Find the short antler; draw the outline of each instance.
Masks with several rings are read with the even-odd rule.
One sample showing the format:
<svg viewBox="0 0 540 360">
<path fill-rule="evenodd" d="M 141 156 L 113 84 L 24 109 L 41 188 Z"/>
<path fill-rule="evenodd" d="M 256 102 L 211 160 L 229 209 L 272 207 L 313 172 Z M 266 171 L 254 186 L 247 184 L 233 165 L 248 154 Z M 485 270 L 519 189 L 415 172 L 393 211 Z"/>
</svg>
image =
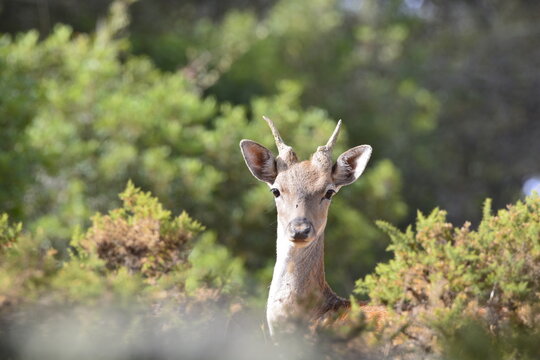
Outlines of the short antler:
<svg viewBox="0 0 540 360">
<path fill-rule="evenodd" d="M 333 133 L 329 139 L 326 145 L 324 146 L 326 150 L 327 151 L 331 153 L 332 150 L 337 140 L 337 138 L 339 134 L 341 126 L 341 120 L 339 120 Z"/>
<path fill-rule="evenodd" d="M 274 137 L 275 141 L 279 154 L 278 158 L 284 161 L 285 165 L 290 165 L 297 162 L 297 158 L 291 146 L 285 144 L 279 133 L 279 132 L 271 119 L 263 115 L 263 119 L 266 121 L 270 128 Z"/>
<path fill-rule="evenodd" d="M 266 121 L 270 128 L 274 137 L 276 145 L 280 154 L 285 151 L 286 151 L 292 148 L 288 146 L 284 143 L 284 142 L 279 133 L 279 132 L 271 119 L 263 115 L 263 119 Z"/>
<path fill-rule="evenodd" d="M 342 121 L 340 119 L 337 124 L 335 129 L 329 139 L 326 145 L 320 146 L 318 147 L 316 152 L 313 155 L 313 159 L 317 162 L 322 166 L 332 166 L 332 151 L 335 144 L 337 140 L 340 130 Z"/>
</svg>

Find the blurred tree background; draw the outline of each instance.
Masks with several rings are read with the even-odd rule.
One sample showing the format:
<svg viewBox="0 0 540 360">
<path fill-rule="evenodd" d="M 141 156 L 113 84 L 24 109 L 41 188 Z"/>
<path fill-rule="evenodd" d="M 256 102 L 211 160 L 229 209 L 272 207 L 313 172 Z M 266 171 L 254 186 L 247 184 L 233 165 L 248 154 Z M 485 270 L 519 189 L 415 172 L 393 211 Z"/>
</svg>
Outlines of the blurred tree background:
<svg viewBox="0 0 540 360">
<path fill-rule="evenodd" d="M 264 113 L 275 120 L 286 140 L 305 157 L 326 141 L 337 119 L 343 118 L 346 127 L 338 151 L 363 143 L 374 145 L 374 157 L 360 182 L 343 190 L 332 205 L 327 238 L 327 274 L 338 293 L 349 293 L 356 279 L 370 271 L 385 256 L 386 238 L 374 225 L 376 218 L 403 225 L 415 217 L 416 208 L 427 212 L 437 205 L 448 210 L 448 220 L 459 224 L 467 219 L 478 224 L 480 204 L 489 195 L 496 209 L 519 198 L 524 181 L 540 174 L 540 102 L 540 41 L 539 2 L 527 0 L 502 1 L 372 0 L 214 0 L 184 1 L 162 0 L 115 3 L 109 15 L 110 1 L 0 0 L 0 69 L 0 212 L 7 212 L 12 219 L 23 221 L 42 241 L 64 254 L 75 227 L 88 228 L 90 216 L 97 211 L 105 212 L 119 205 L 117 195 L 129 180 L 156 195 L 174 214 L 184 210 L 201 222 L 264 283 L 274 257 L 275 214 L 273 200 L 265 185 L 257 183 L 246 169 L 237 146 L 240 139 L 248 137 L 273 149 L 272 137 L 261 117 Z"/>
</svg>

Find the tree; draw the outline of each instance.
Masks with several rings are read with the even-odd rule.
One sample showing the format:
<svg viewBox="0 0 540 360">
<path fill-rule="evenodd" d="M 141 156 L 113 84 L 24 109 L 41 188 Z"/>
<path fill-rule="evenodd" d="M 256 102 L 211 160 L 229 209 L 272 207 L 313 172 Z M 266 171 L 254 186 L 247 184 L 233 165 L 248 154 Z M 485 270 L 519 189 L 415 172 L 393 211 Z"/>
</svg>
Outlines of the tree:
<svg viewBox="0 0 540 360">
<path fill-rule="evenodd" d="M 16 142 L 3 155 L 13 162 L 11 149 L 23 148 L 25 153 L 38 154 L 30 162 L 21 164 L 22 170 L 12 182 L 22 187 L 15 206 L 20 209 L 17 219 L 22 220 L 42 238 L 63 253 L 74 229 L 88 226 L 88 218 L 96 211 L 106 211 L 117 204 L 116 195 L 128 180 L 159 197 L 167 207 L 176 212 L 186 210 L 217 234 L 218 240 L 244 259 L 251 269 L 266 268 L 274 257 L 275 237 L 269 225 L 274 221 L 272 196 L 263 185 L 255 182 L 245 169 L 238 145 L 242 138 L 255 139 L 271 148 L 272 136 L 261 116 L 264 114 L 275 119 L 282 133 L 302 157 L 307 157 L 321 144 L 325 143 L 335 124 L 322 109 L 314 108 L 303 109 L 300 104 L 301 87 L 293 82 L 281 82 L 277 95 L 254 99 L 248 107 L 234 105 L 201 95 L 199 89 L 186 79 L 185 72 L 168 73 L 159 70 L 146 58 L 128 55 L 125 38 L 114 37 L 127 23 L 121 3 L 117 3 L 110 18 L 93 34 L 74 34 L 68 27 L 58 26 L 52 35 L 40 43 L 36 32 L 19 35 L 14 41 L 4 35 L 0 51 L 5 57 L 3 73 L 14 78 L 17 71 L 25 74 L 40 97 L 35 102 L 32 91 L 17 98 L 17 107 L 33 109 L 26 122 L 20 122 L 16 112 L 8 117 L 10 123 L 21 124 L 25 142 Z M 392 163 L 386 160 L 373 163 L 358 186 L 345 190 L 332 211 L 329 229 L 329 264 L 338 288 L 351 287 L 357 276 L 370 269 L 383 251 L 382 234 L 371 225 L 374 218 L 396 219 L 403 214 L 404 205 L 400 198 L 400 177 Z M 346 131 L 336 153 L 344 149 L 347 137 Z"/>
</svg>

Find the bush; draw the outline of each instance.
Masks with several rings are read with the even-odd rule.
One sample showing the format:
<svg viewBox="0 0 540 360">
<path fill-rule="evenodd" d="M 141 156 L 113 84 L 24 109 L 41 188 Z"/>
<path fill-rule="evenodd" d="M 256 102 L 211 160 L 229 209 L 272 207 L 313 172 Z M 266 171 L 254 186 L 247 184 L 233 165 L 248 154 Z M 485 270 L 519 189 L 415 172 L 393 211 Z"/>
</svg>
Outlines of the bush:
<svg viewBox="0 0 540 360">
<path fill-rule="evenodd" d="M 469 223 L 458 229 L 445 221 L 445 212 L 436 208 L 427 218 L 419 212 L 415 231 L 409 226 L 404 233 L 384 221 L 378 225 L 389 234 L 392 242 L 388 249 L 394 252 L 394 259 L 384 264 L 379 264 L 374 273 L 357 282 L 356 292 L 369 295 L 374 302 L 386 304 L 398 315 L 395 320 L 404 328 L 403 332 L 425 349 L 430 351 L 440 348 L 437 338 L 453 344 L 445 350 L 452 350 L 462 336 L 472 329 L 486 329 L 476 332 L 491 340 L 506 339 L 506 343 L 516 346 L 501 346 L 500 358 L 506 358 L 514 354 L 530 355 L 531 348 L 518 348 L 519 341 L 511 342 L 512 337 L 524 340 L 540 330 L 540 196 L 532 196 L 492 215 L 490 200 L 485 201 L 483 219 L 476 231 L 471 230 Z"/>
<path fill-rule="evenodd" d="M 155 277 L 166 274 L 186 263 L 190 248 L 190 240 L 204 228 L 192 219 L 184 211 L 179 217 L 172 219 L 169 211 L 164 210 L 159 202 L 148 193 L 143 193 L 130 182 L 125 190 L 120 196 L 124 204 L 122 208 L 112 211 L 106 216 L 98 214 L 93 219 L 93 225 L 81 242 L 86 251 L 92 251 L 105 261 L 108 268 L 114 270 L 123 266 L 131 272 L 139 272 L 145 277 Z"/>
<path fill-rule="evenodd" d="M 108 215 L 97 214 L 93 219 L 93 225 L 85 234 L 77 235 L 71 244 L 70 257 L 66 262 L 56 258 L 54 249 L 44 249 L 36 242 L 31 234 L 20 234 L 20 225 L 8 226 L 6 216 L 0 217 L 0 238 L 3 243 L 0 266 L 0 292 L 3 296 L 1 304 L 21 304 L 64 303 L 85 305 L 104 302 L 111 304 L 151 303 L 163 298 L 187 298 L 210 289 L 214 300 L 226 294 L 234 296 L 240 293 L 244 275 L 242 262 L 232 257 L 222 245 L 215 244 L 211 235 L 203 235 L 202 241 L 195 241 L 203 230 L 201 224 L 193 220 L 185 213 L 175 218 L 153 197 L 130 184 L 120 196 L 124 207 L 110 211 Z M 213 263 L 213 267 L 207 267 L 201 259 L 202 250 L 207 262 Z M 191 292 L 185 291 L 189 282 Z"/>
</svg>

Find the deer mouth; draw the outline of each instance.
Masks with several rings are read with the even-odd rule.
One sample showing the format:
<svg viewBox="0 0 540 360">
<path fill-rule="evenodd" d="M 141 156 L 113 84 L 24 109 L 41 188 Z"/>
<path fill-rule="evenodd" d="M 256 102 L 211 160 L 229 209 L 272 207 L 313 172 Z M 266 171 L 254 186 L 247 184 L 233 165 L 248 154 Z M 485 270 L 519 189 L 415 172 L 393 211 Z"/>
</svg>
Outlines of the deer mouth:
<svg viewBox="0 0 540 360">
<path fill-rule="evenodd" d="M 313 237 L 309 236 L 305 235 L 307 236 L 295 237 L 293 237 L 289 238 L 289 240 L 292 244 L 294 247 L 298 247 L 300 248 L 308 246 L 312 241 L 313 239 Z"/>
<path fill-rule="evenodd" d="M 297 236 L 291 236 L 289 239 L 290 242 L 296 247 L 302 247 L 306 246 L 312 242 L 313 238 L 313 237 L 306 234 L 307 235 Z"/>
</svg>

